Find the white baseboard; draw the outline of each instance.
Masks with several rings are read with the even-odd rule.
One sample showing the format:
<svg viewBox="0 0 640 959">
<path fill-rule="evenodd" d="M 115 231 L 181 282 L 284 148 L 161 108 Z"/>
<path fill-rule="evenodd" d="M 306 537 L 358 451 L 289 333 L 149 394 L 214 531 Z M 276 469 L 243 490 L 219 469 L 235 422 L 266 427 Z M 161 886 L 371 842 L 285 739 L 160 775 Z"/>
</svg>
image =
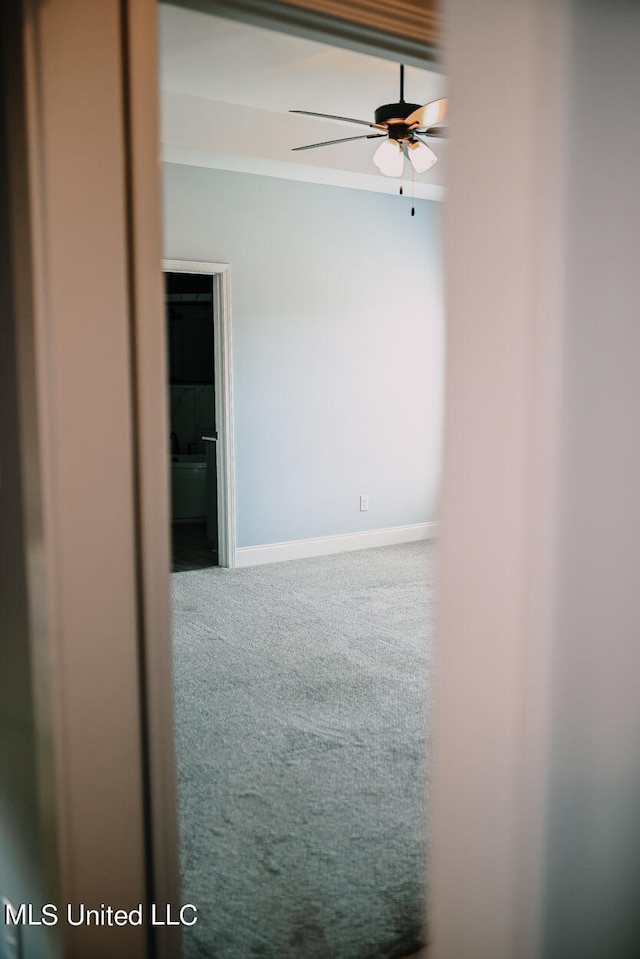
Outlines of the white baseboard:
<svg viewBox="0 0 640 959">
<path fill-rule="evenodd" d="M 343 552 L 430 539 L 438 536 L 440 525 L 437 521 L 375 530 L 247 547 L 240 547 L 235 549 L 235 566 L 238 568 L 296 559 L 307 558 Z"/>
</svg>

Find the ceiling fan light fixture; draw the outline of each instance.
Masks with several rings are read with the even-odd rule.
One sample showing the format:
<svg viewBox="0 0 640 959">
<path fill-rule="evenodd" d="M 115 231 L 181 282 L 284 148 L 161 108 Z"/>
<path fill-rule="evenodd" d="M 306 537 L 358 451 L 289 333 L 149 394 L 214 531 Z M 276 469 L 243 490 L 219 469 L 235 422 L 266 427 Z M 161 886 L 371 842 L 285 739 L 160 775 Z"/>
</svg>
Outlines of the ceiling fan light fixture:
<svg viewBox="0 0 640 959">
<path fill-rule="evenodd" d="M 437 156 L 426 144 L 415 141 L 408 144 L 408 157 L 416 173 L 420 174 L 425 172 L 433 166 L 437 161 Z"/>
<path fill-rule="evenodd" d="M 373 157 L 373 161 L 380 172 L 387 176 L 398 177 L 402 175 L 404 164 L 404 156 L 399 141 L 390 138 L 383 141 L 376 151 Z"/>
<path fill-rule="evenodd" d="M 383 175 L 391 177 L 403 177 L 405 156 L 410 160 L 412 171 L 420 174 L 426 172 L 437 162 L 437 157 L 427 144 L 426 138 L 430 136 L 443 137 L 442 125 L 447 117 L 447 97 L 419 105 L 404 100 L 404 65 L 400 64 L 400 98 L 397 102 L 384 104 L 375 109 L 375 122 L 329 114 L 297 109 L 289 112 L 327 119 L 336 120 L 367 127 L 378 132 L 373 132 L 294 147 L 295 151 L 314 149 L 360 139 L 384 138 L 372 157 L 374 164 Z"/>
</svg>

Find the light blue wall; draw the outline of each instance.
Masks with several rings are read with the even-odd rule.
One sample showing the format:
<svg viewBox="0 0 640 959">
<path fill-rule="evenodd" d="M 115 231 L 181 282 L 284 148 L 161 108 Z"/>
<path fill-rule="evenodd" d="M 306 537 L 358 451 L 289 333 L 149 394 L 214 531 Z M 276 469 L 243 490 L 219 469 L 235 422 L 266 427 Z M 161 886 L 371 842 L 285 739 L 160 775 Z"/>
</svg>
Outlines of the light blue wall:
<svg viewBox="0 0 640 959">
<path fill-rule="evenodd" d="M 169 258 L 231 263 L 236 457 L 237 546 L 249 546 L 437 520 L 441 455 L 444 330 L 438 203 L 419 200 L 412 218 L 409 198 L 252 175 L 169 164 L 164 167 L 164 253 Z M 370 495 L 370 511 L 359 513 L 359 494 Z"/>
</svg>

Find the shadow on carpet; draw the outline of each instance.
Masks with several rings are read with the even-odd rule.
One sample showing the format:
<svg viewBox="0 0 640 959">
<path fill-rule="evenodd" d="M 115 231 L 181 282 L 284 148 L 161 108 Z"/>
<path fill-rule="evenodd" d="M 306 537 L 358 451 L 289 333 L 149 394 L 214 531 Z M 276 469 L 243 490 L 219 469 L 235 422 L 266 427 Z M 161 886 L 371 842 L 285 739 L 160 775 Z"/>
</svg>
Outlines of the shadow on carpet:
<svg viewBox="0 0 640 959">
<path fill-rule="evenodd" d="M 415 543 L 236 570 L 209 569 L 172 576 L 182 900 L 197 905 L 200 921 L 184 935 L 186 959 L 398 959 L 423 945 L 427 818 L 426 731 L 435 568 L 434 543 Z"/>
</svg>

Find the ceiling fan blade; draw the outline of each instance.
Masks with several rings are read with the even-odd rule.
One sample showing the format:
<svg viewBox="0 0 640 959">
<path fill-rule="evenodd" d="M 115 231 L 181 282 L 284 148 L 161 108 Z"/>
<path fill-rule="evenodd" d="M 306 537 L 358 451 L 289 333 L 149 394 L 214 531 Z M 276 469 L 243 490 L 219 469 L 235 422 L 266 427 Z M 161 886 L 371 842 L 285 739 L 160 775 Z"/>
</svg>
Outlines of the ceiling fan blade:
<svg viewBox="0 0 640 959">
<path fill-rule="evenodd" d="M 288 112 L 305 115 L 329 119 L 361 125 L 384 130 L 387 130 L 387 124 L 378 124 L 367 121 L 339 116 L 303 110 L 291 110 Z"/>
<path fill-rule="evenodd" d="M 422 106 L 409 115 L 404 121 L 408 126 L 415 125 L 417 128 L 426 129 L 437 126 L 443 123 L 446 118 L 447 112 L 447 98 L 442 98 L 430 102 Z"/>
<path fill-rule="evenodd" d="M 383 133 L 376 133 L 371 134 L 342 138 L 292 148 L 292 152 L 313 149 L 319 147 L 357 140 L 385 137 L 387 135 Z"/>
<path fill-rule="evenodd" d="M 438 139 L 444 137 L 444 134 L 440 133 L 422 132 L 423 131 L 412 130 L 411 133 L 412 138 L 422 143 L 427 146 L 430 146 L 429 139 L 434 138 Z"/>
</svg>

